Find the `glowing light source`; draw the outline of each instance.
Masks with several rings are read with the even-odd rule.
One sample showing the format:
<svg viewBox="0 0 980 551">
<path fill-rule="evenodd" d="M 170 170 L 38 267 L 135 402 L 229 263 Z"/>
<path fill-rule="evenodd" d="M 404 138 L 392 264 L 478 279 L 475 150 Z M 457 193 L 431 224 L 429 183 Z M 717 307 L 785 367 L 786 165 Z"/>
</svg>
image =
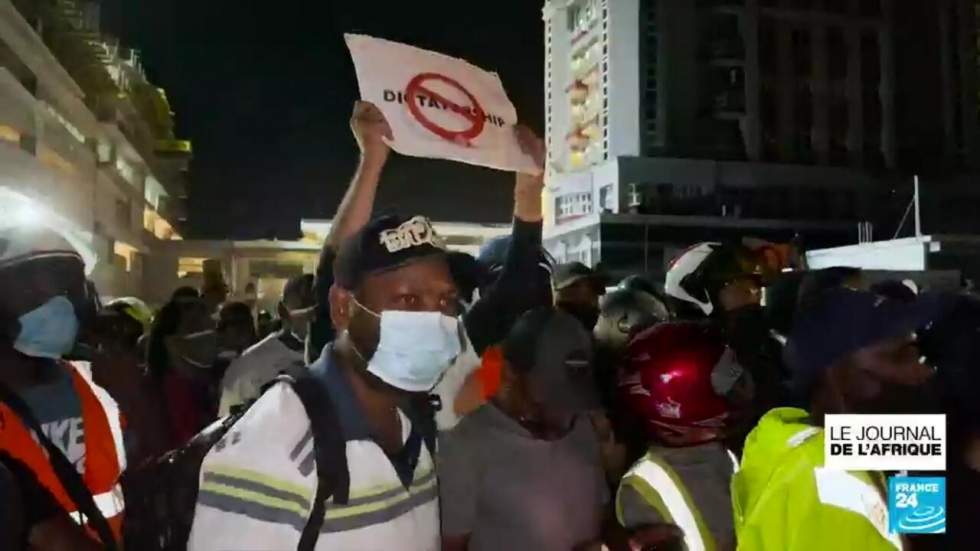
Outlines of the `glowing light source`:
<svg viewBox="0 0 980 551">
<path fill-rule="evenodd" d="M 26 201 L 14 205 L 11 220 L 13 225 L 21 226 L 24 225 L 39 225 L 45 218 L 44 213 L 41 208 L 31 201 Z"/>
<path fill-rule="evenodd" d="M 98 260 L 98 256 L 92 246 L 92 236 L 82 231 L 72 222 L 30 197 L 0 185 L 0 228 L 15 226 L 30 225 L 46 228 L 57 233 L 67 240 L 72 247 L 81 255 L 86 267 L 86 273 L 90 274 Z"/>
</svg>

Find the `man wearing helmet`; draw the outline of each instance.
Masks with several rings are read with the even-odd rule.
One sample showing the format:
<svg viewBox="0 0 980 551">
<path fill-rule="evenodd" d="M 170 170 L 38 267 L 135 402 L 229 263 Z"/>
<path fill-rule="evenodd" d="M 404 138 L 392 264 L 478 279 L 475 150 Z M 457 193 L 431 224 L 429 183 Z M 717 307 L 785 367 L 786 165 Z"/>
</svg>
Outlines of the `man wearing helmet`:
<svg viewBox="0 0 980 551">
<path fill-rule="evenodd" d="M 27 466 L 67 513 L 83 512 L 89 518 L 89 526 L 108 547 L 119 539 L 124 509 L 119 478 L 126 465 L 119 408 L 106 391 L 94 383 L 89 369 L 62 359 L 74 349 L 78 335 L 92 320 L 97 302 L 86 280 L 82 256 L 63 234 L 42 226 L 20 225 L 0 228 L 0 420 L 0 450 Z"/>
<path fill-rule="evenodd" d="M 626 408 L 640 421 L 648 443 L 647 453 L 622 478 L 616 498 L 616 514 L 621 525 L 632 533 L 649 526 L 675 525 L 682 532 L 670 542 L 684 549 L 734 549 L 734 532 L 730 505 L 729 483 L 734 469 L 734 457 L 722 444 L 730 410 L 724 396 L 743 371 L 735 362 L 721 335 L 713 325 L 694 322 L 673 322 L 658 325 L 641 333 L 630 343 L 625 366 L 620 375 L 619 398 Z M 647 542 L 653 544 L 669 543 L 661 540 Z"/>
<path fill-rule="evenodd" d="M 786 404 L 785 375 L 781 360 L 781 346 L 772 335 L 761 304 L 763 287 L 778 271 L 766 261 L 765 257 L 740 244 L 702 243 L 689 249 L 676 259 L 666 274 L 665 291 L 675 302 L 675 308 L 682 318 L 687 311 L 688 317 L 706 316 L 721 331 L 727 345 L 733 350 L 738 361 L 747 371 L 752 382 L 753 396 L 739 397 L 739 410 L 743 411 L 741 400 L 751 399 L 751 410 L 741 419 L 731 421 L 739 424 L 743 430 L 732 430 L 730 445 L 738 451 L 744 436 L 758 418 L 771 408 Z"/>
<path fill-rule="evenodd" d="M 646 451 L 646 438 L 638 428 L 633 415 L 623 409 L 617 390 L 617 373 L 623 366 L 629 341 L 640 332 L 670 318 L 667 306 L 655 293 L 654 289 L 627 288 L 621 283 L 619 288 L 602 297 L 600 301 L 600 315 L 594 331 L 596 350 L 596 379 L 605 416 L 594 415 L 594 420 L 603 443 L 607 474 L 612 484 L 617 484 L 629 465 Z"/>
<path fill-rule="evenodd" d="M 113 300 L 104 307 L 96 317 L 92 355 L 93 378 L 96 383 L 105 388 L 118 403 L 126 418 L 129 460 L 134 463 L 159 456 L 170 449 L 165 414 L 165 405 L 155 383 L 146 370 L 146 357 L 144 335 L 152 320 L 152 312 L 144 302 L 132 296 Z"/>
</svg>

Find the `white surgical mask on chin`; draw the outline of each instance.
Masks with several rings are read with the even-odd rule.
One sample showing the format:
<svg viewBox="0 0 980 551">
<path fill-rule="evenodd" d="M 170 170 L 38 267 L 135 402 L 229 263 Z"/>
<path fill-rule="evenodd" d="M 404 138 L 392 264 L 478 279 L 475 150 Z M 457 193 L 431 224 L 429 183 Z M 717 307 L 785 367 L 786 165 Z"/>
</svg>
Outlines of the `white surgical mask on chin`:
<svg viewBox="0 0 980 551">
<path fill-rule="evenodd" d="M 431 390 L 461 351 L 459 319 L 436 312 L 425 312 L 386 310 L 378 314 L 365 307 L 352 297 L 352 302 L 366 312 L 380 319 L 380 339 L 374 355 L 367 362 L 367 370 L 388 385 L 410 392 L 427 392 Z M 363 355 L 355 347 L 354 352 L 363 359 Z"/>
</svg>

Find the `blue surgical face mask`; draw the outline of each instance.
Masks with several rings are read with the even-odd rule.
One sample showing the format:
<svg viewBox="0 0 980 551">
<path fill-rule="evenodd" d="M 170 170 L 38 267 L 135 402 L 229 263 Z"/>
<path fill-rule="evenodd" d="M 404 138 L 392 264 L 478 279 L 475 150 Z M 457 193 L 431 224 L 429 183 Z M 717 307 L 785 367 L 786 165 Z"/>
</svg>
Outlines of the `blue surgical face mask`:
<svg viewBox="0 0 980 551">
<path fill-rule="evenodd" d="M 19 317 L 20 331 L 13 345 L 14 349 L 25 355 L 32 357 L 57 359 L 71 351 L 75 344 L 79 328 L 79 323 L 73 304 L 65 296 L 56 296 L 37 308 L 24 314 Z"/>
<path fill-rule="evenodd" d="M 428 392 L 433 388 L 461 351 L 459 319 L 436 312 L 424 312 L 385 310 L 379 314 L 368 309 L 354 299 L 354 303 L 367 313 L 380 319 L 380 339 L 374 354 L 367 362 L 367 371 L 389 385 L 410 392 Z M 355 346 L 354 351 L 365 360 Z"/>
</svg>

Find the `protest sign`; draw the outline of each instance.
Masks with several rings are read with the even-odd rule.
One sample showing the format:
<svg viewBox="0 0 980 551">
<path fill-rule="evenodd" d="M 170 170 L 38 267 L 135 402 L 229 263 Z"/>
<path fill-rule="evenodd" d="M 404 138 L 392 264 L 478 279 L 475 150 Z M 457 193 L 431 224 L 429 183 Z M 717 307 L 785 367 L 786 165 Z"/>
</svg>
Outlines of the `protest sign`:
<svg viewBox="0 0 980 551">
<path fill-rule="evenodd" d="M 522 152 L 513 130 L 517 120 L 516 110 L 507 96 L 498 75 L 475 66 L 464 60 L 398 43 L 362 35 L 346 34 L 345 38 L 355 66 L 362 100 L 374 103 L 384 114 L 391 128 L 393 137 L 389 144 L 396 152 L 412 156 L 447 159 L 504 170 L 532 173 L 540 172 L 533 159 Z"/>
</svg>

